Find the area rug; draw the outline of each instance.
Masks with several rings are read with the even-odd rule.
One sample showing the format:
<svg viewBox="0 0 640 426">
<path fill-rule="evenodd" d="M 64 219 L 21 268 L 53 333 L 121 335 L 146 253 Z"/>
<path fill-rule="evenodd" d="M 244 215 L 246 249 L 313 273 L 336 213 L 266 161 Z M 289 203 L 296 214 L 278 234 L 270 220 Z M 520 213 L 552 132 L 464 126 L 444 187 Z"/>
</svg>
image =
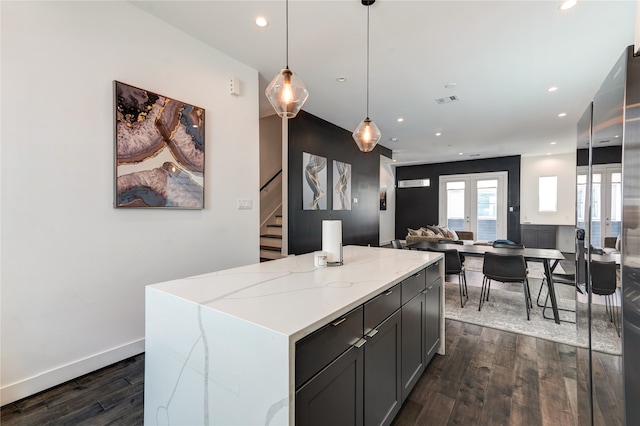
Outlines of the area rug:
<svg viewBox="0 0 640 426">
<path fill-rule="evenodd" d="M 541 263 L 529 262 L 530 287 L 534 306 L 530 314 L 530 321 L 526 318 L 525 302 L 522 284 L 507 284 L 492 282 L 489 301 L 484 302 L 481 312 L 478 308 L 482 279 L 482 259 L 468 258 L 465 261 L 469 294 L 469 299 L 464 308 L 460 307 L 459 289 L 456 276 L 448 276 L 445 288 L 446 307 L 445 312 L 446 318 L 531 336 L 579 347 L 587 347 L 587 322 L 586 315 L 579 315 L 578 325 L 565 322 L 557 324 L 551 319 L 544 319 L 541 308 L 536 305 L 536 299 L 542 280 L 543 268 Z M 592 345 L 594 350 L 617 355 L 621 355 L 621 341 L 613 324 L 609 321 L 604 305 L 593 304 L 592 309 Z M 559 308 L 575 309 L 576 303 L 575 290 L 573 286 L 555 285 Z M 575 314 L 560 311 L 561 319 L 575 321 Z M 546 287 L 542 291 L 541 303 L 545 303 Z M 549 306 L 546 312 L 547 317 L 554 316 Z M 582 304 L 578 304 L 581 313 L 586 307 Z"/>
</svg>

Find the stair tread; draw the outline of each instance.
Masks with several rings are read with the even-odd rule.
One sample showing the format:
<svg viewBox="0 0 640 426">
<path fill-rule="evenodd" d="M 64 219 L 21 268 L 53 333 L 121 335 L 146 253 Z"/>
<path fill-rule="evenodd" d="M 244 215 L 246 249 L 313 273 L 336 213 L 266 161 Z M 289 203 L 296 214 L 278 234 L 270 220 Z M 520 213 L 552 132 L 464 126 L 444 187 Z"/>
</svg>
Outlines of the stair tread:
<svg viewBox="0 0 640 426">
<path fill-rule="evenodd" d="M 277 227 L 282 228 L 283 225 L 281 224 L 268 224 L 267 227 Z"/>
<path fill-rule="evenodd" d="M 259 236 L 262 238 L 269 238 L 278 239 L 282 239 L 282 235 L 270 234 L 264 234 Z"/>
<path fill-rule="evenodd" d="M 260 249 L 263 250 L 267 250 L 272 251 L 281 252 L 281 247 L 277 247 L 269 246 L 260 245 Z"/>
</svg>

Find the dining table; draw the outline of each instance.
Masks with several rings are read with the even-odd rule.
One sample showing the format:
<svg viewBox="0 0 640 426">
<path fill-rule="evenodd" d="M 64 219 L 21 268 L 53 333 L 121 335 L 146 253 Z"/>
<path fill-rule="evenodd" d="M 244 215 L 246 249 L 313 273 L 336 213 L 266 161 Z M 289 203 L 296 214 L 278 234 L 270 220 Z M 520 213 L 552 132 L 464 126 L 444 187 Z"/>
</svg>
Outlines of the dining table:
<svg viewBox="0 0 640 426">
<path fill-rule="evenodd" d="M 544 268 L 544 274 L 545 276 L 554 319 L 557 324 L 561 323 L 553 278 L 553 272 L 561 260 L 566 260 L 561 251 L 556 249 L 532 248 L 497 248 L 490 245 L 442 243 L 427 241 L 420 241 L 415 243 L 407 245 L 406 247 L 413 250 L 419 250 L 428 251 L 431 249 L 443 250 L 441 249 L 453 249 L 466 256 L 484 257 L 487 252 L 502 254 L 521 254 L 527 261 L 543 263 Z"/>
</svg>

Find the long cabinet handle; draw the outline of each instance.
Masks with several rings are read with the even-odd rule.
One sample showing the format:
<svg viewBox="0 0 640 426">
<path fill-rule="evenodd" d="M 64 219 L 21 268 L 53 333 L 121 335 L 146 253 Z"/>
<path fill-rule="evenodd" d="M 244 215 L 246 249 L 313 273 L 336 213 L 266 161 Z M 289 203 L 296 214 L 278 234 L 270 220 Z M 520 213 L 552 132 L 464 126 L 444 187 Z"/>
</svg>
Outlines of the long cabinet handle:
<svg viewBox="0 0 640 426">
<path fill-rule="evenodd" d="M 345 317 L 343 317 L 331 323 L 332 326 L 337 326 L 346 321 L 347 318 Z"/>
<path fill-rule="evenodd" d="M 367 342 L 366 339 L 362 338 L 360 338 L 357 342 L 353 344 L 354 347 L 359 348 L 361 347 Z"/>
<path fill-rule="evenodd" d="M 371 331 L 365 334 L 365 336 L 371 338 L 375 336 L 375 335 L 380 331 L 376 329 L 372 329 Z"/>
<path fill-rule="evenodd" d="M 390 289 L 385 293 L 383 294 L 386 296 L 388 296 L 392 294 L 393 292 L 394 291 Z"/>
</svg>

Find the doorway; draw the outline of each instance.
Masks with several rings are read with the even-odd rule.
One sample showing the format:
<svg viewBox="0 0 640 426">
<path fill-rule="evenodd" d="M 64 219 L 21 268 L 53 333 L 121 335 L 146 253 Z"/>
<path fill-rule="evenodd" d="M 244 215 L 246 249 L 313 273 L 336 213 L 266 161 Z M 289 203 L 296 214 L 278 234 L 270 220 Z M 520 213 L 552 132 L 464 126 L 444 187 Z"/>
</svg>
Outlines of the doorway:
<svg viewBox="0 0 640 426">
<path fill-rule="evenodd" d="M 439 214 L 439 223 L 444 223 L 453 230 L 472 231 L 476 241 L 492 241 L 498 239 L 505 239 L 507 234 L 507 193 L 508 171 L 500 172 L 454 175 L 441 176 L 439 182 L 440 187 Z"/>
<path fill-rule="evenodd" d="M 604 247 L 604 237 L 616 237 L 620 235 L 622 222 L 622 194 L 621 167 L 618 163 L 611 165 L 592 165 L 592 193 L 591 244 L 595 247 Z M 577 227 L 585 229 L 585 207 L 588 167 L 578 167 L 577 180 Z"/>
</svg>

